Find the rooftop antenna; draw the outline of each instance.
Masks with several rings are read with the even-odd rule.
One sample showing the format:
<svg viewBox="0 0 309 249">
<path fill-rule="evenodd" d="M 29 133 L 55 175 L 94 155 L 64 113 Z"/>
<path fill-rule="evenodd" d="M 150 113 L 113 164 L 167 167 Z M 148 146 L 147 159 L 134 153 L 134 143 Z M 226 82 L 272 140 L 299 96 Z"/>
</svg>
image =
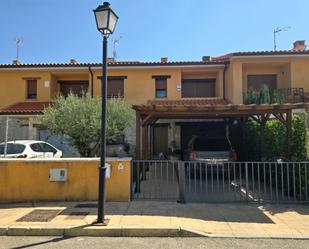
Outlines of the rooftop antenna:
<svg viewBox="0 0 309 249">
<path fill-rule="evenodd" d="M 119 43 L 122 38 L 122 36 L 118 37 L 120 38 L 113 38 L 112 42 L 113 44 L 113 58 L 115 61 L 118 57 L 116 50 L 116 46 L 120 44 Z"/>
<path fill-rule="evenodd" d="M 274 36 L 274 51 L 278 50 L 277 49 L 277 36 L 280 32 L 284 32 L 289 30 L 290 29 L 292 28 L 288 26 L 289 27 L 277 27 L 276 30 L 275 28 L 273 32 Z"/>
<path fill-rule="evenodd" d="M 16 60 L 19 61 L 19 50 L 20 46 L 24 45 L 23 44 L 23 37 L 18 37 L 15 39 L 17 52 L 16 56 Z"/>
</svg>

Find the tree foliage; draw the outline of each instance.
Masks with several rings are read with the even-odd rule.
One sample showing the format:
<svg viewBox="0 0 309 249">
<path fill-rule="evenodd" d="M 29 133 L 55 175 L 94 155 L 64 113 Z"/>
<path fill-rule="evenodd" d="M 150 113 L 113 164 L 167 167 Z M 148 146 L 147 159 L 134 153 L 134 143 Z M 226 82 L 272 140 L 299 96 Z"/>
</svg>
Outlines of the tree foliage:
<svg viewBox="0 0 309 249">
<path fill-rule="evenodd" d="M 56 97 L 54 105 L 49 107 L 44 110 L 44 114 L 39 118 L 43 125 L 47 127 L 53 135 L 66 135 L 71 146 L 75 147 L 82 156 L 89 157 L 95 156 L 100 146 L 101 126 L 101 98 L 97 97 L 93 98 L 88 94 L 84 94 L 80 97 L 71 93 L 67 97 L 61 96 Z M 132 109 L 125 104 L 123 99 L 119 98 L 112 98 L 107 101 L 107 129 L 106 133 L 109 140 L 116 140 L 119 136 L 123 135 L 128 128 L 132 126 L 134 119 L 134 113 Z"/>
</svg>

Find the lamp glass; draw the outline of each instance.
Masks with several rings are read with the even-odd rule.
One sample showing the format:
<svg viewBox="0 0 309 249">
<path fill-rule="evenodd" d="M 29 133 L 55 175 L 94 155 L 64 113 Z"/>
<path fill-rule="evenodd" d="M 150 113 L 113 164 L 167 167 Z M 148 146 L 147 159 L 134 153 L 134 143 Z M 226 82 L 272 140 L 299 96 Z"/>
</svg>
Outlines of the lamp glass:
<svg viewBox="0 0 309 249">
<path fill-rule="evenodd" d="M 110 11 L 106 10 L 99 10 L 94 12 L 95 14 L 95 16 L 97 24 L 97 29 L 101 32 L 102 32 L 108 28 L 108 12 Z"/>
<path fill-rule="evenodd" d="M 118 18 L 113 11 L 110 11 L 109 22 L 108 26 L 109 26 L 108 28 L 111 33 L 113 33 L 115 29 Z"/>
</svg>

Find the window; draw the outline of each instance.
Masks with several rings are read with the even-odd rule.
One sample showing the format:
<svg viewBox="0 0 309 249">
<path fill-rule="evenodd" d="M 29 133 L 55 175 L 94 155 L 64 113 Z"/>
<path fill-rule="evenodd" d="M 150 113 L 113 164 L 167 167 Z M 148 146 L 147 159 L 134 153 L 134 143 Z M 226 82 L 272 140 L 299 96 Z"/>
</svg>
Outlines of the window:
<svg viewBox="0 0 309 249">
<path fill-rule="evenodd" d="M 83 93 L 87 93 L 89 84 L 88 81 L 59 81 L 59 82 L 61 85 L 60 90 L 62 95 L 66 97 L 70 92 L 80 97 L 81 97 Z"/>
<path fill-rule="evenodd" d="M 42 148 L 43 153 L 44 152 L 51 152 L 55 154 L 56 152 L 57 154 L 57 150 L 51 146 L 45 143 L 42 143 L 40 144 Z"/>
<path fill-rule="evenodd" d="M 216 79 L 186 79 L 182 81 L 182 97 L 215 97 L 215 89 Z"/>
<path fill-rule="evenodd" d="M 35 79 L 29 79 L 27 80 L 26 81 L 26 91 L 27 91 L 26 95 L 27 99 L 37 99 L 37 80 Z"/>
<path fill-rule="evenodd" d="M 30 147 L 34 152 L 43 152 L 41 147 L 40 144 L 41 143 L 33 143 L 35 144 L 31 144 Z"/>
<path fill-rule="evenodd" d="M 248 89 L 253 89 L 257 91 L 259 91 L 263 85 L 266 85 L 272 91 L 276 89 L 277 87 L 277 75 L 274 75 L 270 74 L 268 75 L 248 75 L 247 78 L 247 83 Z"/>
<path fill-rule="evenodd" d="M 36 152 L 41 152 L 45 153 L 47 152 L 51 152 L 55 154 L 57 151 L 56 149 L 49 145 L 45 143 L 35 143 L 30 145 L 31 149 Z"/>
<path fill-rule="evenodd" d="M 153 77 L 155 80 L 155 97 L 158 98 L 166 98 L 167 96 L 167 79 L 171 77 L 169 76 L 153 76 Z"/>
<path fill-rule="evenodd" d="M 156 89 L 156 98 L 163 98 L 167 97 L 167 80 L 166 78 L 158 79 L 159 78 L 155 79 Z"/>
<path fill-rule="evenodd" d="M 124 97 L 124 78 L 122 77 L 108 77 L 107 88 L 107 96 L 108 98 L 117 97 Z"/>
<path fill-rule="evenodd" d="M 23 153 L 24 149 L 25 151 L 26 146 L 21 144 L 17 144 L 9 143 L 7 145 L 7 154 L 19 154 Z M 1 144 L 0 147 L 0 154 L 4 154 L 4 149 L 5 145 L 3 144 Z"/>
</svg>

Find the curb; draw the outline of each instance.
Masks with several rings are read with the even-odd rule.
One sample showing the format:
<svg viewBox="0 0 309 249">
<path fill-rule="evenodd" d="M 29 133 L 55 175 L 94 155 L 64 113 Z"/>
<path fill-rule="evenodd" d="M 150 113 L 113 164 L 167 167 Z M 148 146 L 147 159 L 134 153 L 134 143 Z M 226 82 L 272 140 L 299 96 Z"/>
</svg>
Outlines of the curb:
<svg viewBox="0 0 309 249">
<path fill-rule="evenodd" d="M 250 239 L 288 239 L 309 240 L 309 236 L 305 236 L 293 235 L 289 236 L 283 235 L 268 236 L 262 235 L 248 235 L 218 234 L 206 233 L 189 229 L 177 228 L 152 228 L 130 227 L 112 227 L 92 226 L 70 227 L 44 227 L 36 226 L 38 227 L 30 226 L 12 226 L 8 227 L 0 227 L 0 236 L 62 236 L 75 237 L 79 236 L 94 237 L 193 237 L 216 238 Z"/>
<path fill-rule="evenodd" d="M 180 228 L 152 228 L 130 227 L 111 227 L 93 226 L 71 227 L 52 227 L 14 226 L 8 227 L 0 227 L 0 236 L 85 236 L 94 237 L 98 236 L 103 237 L 208 237 L 206 233 L 199 232 Z"/>
</svg>

